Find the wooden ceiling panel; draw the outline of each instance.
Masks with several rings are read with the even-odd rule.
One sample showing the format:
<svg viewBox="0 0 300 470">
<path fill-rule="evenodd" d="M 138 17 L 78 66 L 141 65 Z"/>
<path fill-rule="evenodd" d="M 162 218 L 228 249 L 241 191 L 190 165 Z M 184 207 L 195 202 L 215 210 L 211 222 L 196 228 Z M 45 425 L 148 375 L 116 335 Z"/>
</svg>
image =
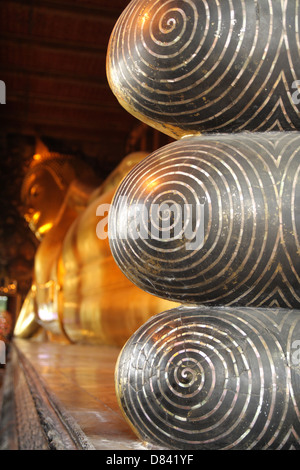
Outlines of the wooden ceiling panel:
<svg viewBox="0 0 300 470">
<path fill-rule="evenodd" d="M 1 10 L 0 22 L 1 34 L 7 33 L 13 35 L 27 35 L 28 33 L 30 18 L 30 10 L 28 6 L 17 3 L 9 2 L 2 2 L 0 12 Z"/>
<path fill-rule="evenodd" d="M 108 107 L 105 112 L 103 108 L 99 109 L 95 106 L 93 110 L 90 106 L 80 106 L 76 104 L 51 102 L 51 99 L 34 98 L 28 99 L 27 95 L 24 97 L 15 95 L 6 106 L 5 121 L 5 126 L 8 130 L 41 137 L 46 136 L 60 138 L 64 140 L 69 138 L 71 141 L 98 142 L 100 150 L 104 144 L 109 147 L 111 143 L 112 155 L 115 160 L 115 166 L 124 155 L 126 141 L 131 131 L 135 125 L 135 120 L 122 111 Z"/>
<path fill-rule="evenodd" d="M 114 25 L 113 21 L 104 19 L 96 16 L 86 16 L 81 14 L 68 12 L 62 13 L 38 9 L 34 9 L 31 20 L 30 28 L 31 38 L 39 40 L 50 39 L 55 43 L 63 41 L 67 44 L 78 45 L 81 47 L 87 45 L 91 48 L 106 50 L 109 37 Z"/>
<path fill-rule="evenodd" d="M 76 80 L 84 80 L 85 83 L 93 81 L 99 83 L 103 83 L 108 90 L 106 75 L 106 55 L 86 52 L 67 50 L 69 49 L 56 48 L 34 44 L 29 44 L 17 42 L 10 40 L 3 40 L 0 44 L 1 69 L 2 75 L 6 70 L 10 71 L 13 70 L 21 73 L 26 72 L 38 73 L 47 77 L 55 76 L 63 78 L 70 78 Z"/>
<path fill-rule="evenodd" d="M 32 4 L 27 5 L 11 2 L 6 2 L 1 7 L 0 27 L 2 35 L 7 37 L 12 36 L 20 39 L 30 37 L 32 43 L 36 41 L 57 44 L 62 44 L 83 47 L 87 46 L 92 49 L 99 49 L 105 51 L 107 47 L 109 38 L 115 22 L 114 18 L 93 14 L 87 10 L 83 13 L 75 9 L 64 11 L 60 9 L 59 11 L 40 6 L 42 3 L 33 7 Z"/>
<path fill-rule="evenodd" d="M 0 79 L 5 81 L 7 93 L 5 109 L 1 109 L 1 129 L 11 129 L 15 120 L 16 127 L 37 136 L 42 128 L 44 133 L 66 136 L 71 136 L 100 141 L 110 135 L 110 129 L 121 134 L 121 139 L 114 138 L 114 143 L 120 141 L 124 146 L 124 135 L 129 135 L 132 129 L 138 123 L 119 104 L 109 88 L 106 76 L 106 55 L 110 34 L 118 17 L 126 6 L 128 2 L 119 0 L 65 0 L 61 2 L 57 0 L 44 0 L 37 2 L 26 0 L 9 0 L 0 4 L 0 28 L 1 32 L 0 49 Z M 119 148 L 117 155 L 123 155 L 123 149 Z"/>
<path fill-rule="evenodd" d="M 2 74 L 2 79 L 6 83 L 10 83 L 10 99 L 16 99 L 17 96 L 22 96 L 27 95 L 30 101 L 35 98 L 39 99 L 50 100 L 57 103 L 73 105 L 74 106 L 78 105 L 101 109 L 109 108 L 120 112 L 118 103 L 112 93 L 107 93 L 107 88 L 102 84 L 95 82 L 87 82 L 54 76 L 49 76 L 23 72 L 7 71 Z"/>
</svg>

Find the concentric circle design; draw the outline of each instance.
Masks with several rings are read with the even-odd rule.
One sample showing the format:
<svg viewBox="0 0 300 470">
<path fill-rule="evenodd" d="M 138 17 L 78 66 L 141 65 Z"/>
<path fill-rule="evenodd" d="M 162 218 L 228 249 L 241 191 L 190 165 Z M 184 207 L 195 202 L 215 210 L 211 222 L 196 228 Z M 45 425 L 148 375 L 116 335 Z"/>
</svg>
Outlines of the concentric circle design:
<svg viewBox="0 0 300 470">
<path fill-rule="evenodd" d="M 116 388 L 120 404 L 134 430 L 142 439 L 164 448 L 187 449 L 277 449 L 295 446 L 299 448 L 300 426 L 299 399 L 299 367 L 293 347 L 295 340 L 300 334 L 300 320 L 299 311 L 246 308 L 215 308 L 177 308 L 153 317 L 132 336 L 121 352 L 116 370 Z"/>
<path fill-rule="evenodd" d="M 297 91 L 297 82 L 300 78 L 299 35 L 300 0 L 224 0 L 133 0 L 124 11 L 112 33 L 108 50 L 107 73 L 110 87 L 122 105 L 139 119 L 176 138 L 193 133 L 222 131 L 227 132 L 246 130 L 262 131 L 273 130 L 300 130 L 300 106 Z"/>
<path fill-rule="evenodd" d="M 157 296 L 180 302 L 213 305 L 281 306 L 291 308 L 300 308 L 300 252 L 299 248 L 300 220 L 299 198 L 300 158 L 300 133 L 241 133 L 236 135 L 222 135 L 185 138 L 162 148 L 145 159 L 128 174 L 117 190 L 110 213 L 109 226 L 110 246 L 116 262 L 127 277 L 140 288 Z"/>
</svg>

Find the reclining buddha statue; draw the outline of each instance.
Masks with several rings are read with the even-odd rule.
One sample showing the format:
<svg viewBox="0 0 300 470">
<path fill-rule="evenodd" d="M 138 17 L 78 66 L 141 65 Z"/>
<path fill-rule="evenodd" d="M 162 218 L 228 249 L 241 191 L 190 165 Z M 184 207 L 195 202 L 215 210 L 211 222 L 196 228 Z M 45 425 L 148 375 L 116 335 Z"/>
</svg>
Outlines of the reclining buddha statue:
<svg viewBox="0 0 300 470">
<path fill-rule="evenodd" d="M 116 369 L 116 389 L 120 405 L 131 427 L 142 440 L 166 449 L 300 449 L 300 123 L 300 86 L 299 33 L 300 2 L 292 0 L 240 0 L 231 2 L 211 0 L 132 0 L 122 14 L 113 29 L 108 49 L 107 68 L 110 86 L 120 104 L 132 115 L 177 140 L 148 155 L 125 178 L 117 189 L 110 214 L 109 233 L 111 250 L 116 262 L 129 279 L 145 291 L 169 300 L 180 302 L 180 306 L 154 316 L 135 332 L 123 348 Z M 126 238 L 122 216 L 137 212 L 139 207 L 143 208 L 140 219 L 145 229 L 143 233 L 128 229 Z"/>
<path fill-rule="evenodd" d="M 48 339 L 55 341 L 122 345 L 135 330 L 147 319 L 149 314 L 157 313 L 170 303 L 164 300 L 144 292 L 128 280 L 117 266 L 111 254 L 107 237 L 106 221 L 112 196 L 119 182 L 133 166 L 145 156 L 144 152 L 130 153 L 100 186 L 93 171 L 81 160 L 73 156 L 45 152 L 34 156 L 22 186 L 22 199 L 25 209 L 25 217 L 31 229 L 40 241 L 35 258 L 33 283 L 21 310 L 14 332 L 15 337 L 28 338 L 35 334 L 42 327 Z"/>
<path fill-rule="evenodd" d="M 108 222 L 109 242 L 99 243 L 96 263 L 90 250 L 95 240 L 95 231 L 89 231 L 98 205 L 111 201 L 112 193 L 104 192 L 95 199 L 91 195 L 85 208 L 68 229 L 55 259 L 55 274 L 39 278 L 39 263 L 35 275 L 36 297 L 40 306 L 39 293 L 50 280 L 56 286 L 58 310 L 56 324 L 60 321 L 68 337 L 107 338 L 113 334 L 105 308 L 117 315 L 125 329 L 130 321 L 133 331 L 138 322 L 131 321 L 129 295 L 120 274 L 110 275 L 115 268 L 110 252 L 124 276 L 143 292 L 180 305 L 171 308 L 156 304 L 157 314 L 150 302 L 142 301 L 140 320 L 149 317 L 130 337 L 121 351 L 116 367 L 116 393 L 126 420 L 143 442 L 165 449 L 281 449 L 300 448 L 300 121 L 299 0 L 239 0 L 235 1 L 177 0 L 132 0 L 119 18 L 112 33 L 108 49 L 107 66 L 109 84 L 120 104 L 135 117 L 176 140 L 141 159 L 125 176 L 114 193 Z M 113 301 L 110 289 L 123 294 Z"/>
</svg>

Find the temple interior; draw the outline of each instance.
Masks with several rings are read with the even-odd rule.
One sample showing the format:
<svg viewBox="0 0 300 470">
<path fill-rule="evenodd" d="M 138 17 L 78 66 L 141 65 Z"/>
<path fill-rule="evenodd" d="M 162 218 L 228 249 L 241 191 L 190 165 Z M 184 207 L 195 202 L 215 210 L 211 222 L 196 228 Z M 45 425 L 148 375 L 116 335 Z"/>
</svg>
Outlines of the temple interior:
<svg viewBox="0 0 300 470">
<path fill-rule="evenodd" d="M 0 78 L 5 84 L 5 103 L 0 109 L 1 210 L 0 239 L 1 316 L 7 310 L 11 316 L 10 321 L 15 325 L 24 303 L 33 284 L 35 256 L 40 242 L 25 220 L 21 189 L 24 178 L 33 160 L 47 154 L 74 155 L 92 170 L 94 181 L 92 189 L 96 192 L 128 154 L 150 152 L 172 140 L 128 114 L 118 103 L 109 87 L 106 76 L 106 56 L 109 38 L 115 23 L 124 8 L 123 0 L 55 1 L 34 3 L 23 1 L 0 2 Z M 20 353 L 25 361 L 34 368 L 38 382 L 65 408 L 76 426 L 80 426 L 91 448 L 102 449 L 128 449 L 143 447 L 121 416 L 114 390 L 114 368 L 120 348 L 130 334 L 121 331 L 118 337 L 102 347 L 96 344 L 77 346 L 63 335 L 41 329 L 29 319 L 26 327 L 35 332 L 32 341 L 17 338 L 11 351 L 8 342 L 5 349 L 5 364 L 0 365 L 0 403 L 3 403 L 3 382 L 5 373 L 10 367 L 14 370 L 6 374 L 23 374 L 17 365 L 20 360 L 13 356 Z M 21 397 L 23 393 L 32 393 L 23 382 L 19 406 L 7 413 L 2 410 L 0 429 L 2 449 L 43 449 L 49 446 L 48 441 L 37 437 L 41 431 L 41 423 L 37 424 L 35 405 L 30 401 L 26 404 Z M 44 211 L 53 204 L 54 212 L 59 210 L 54 204 L 55 192 L 45 189 Z M 10 385 L 14 390 L 21 379 L 15 376 Z M 74 324 L 74 338 L 80 334 Z M 79 440 L 78 447 L 89 445 Z M 47 252 L 42 263 L 52 254 Z M 44 413 L 49 412 L 46 400 Z M 51 310 L 45 311 L 45 315 L 51 316 Z M 47 177 L 41 184 L 47 184 Z M 136 298 L 135 302 L 144 301 Z M 64 448 L 64 443 L 57 445 Z"/>
<path fill-rule="evenodd" d="M 300 0 L 240 0 L 235 2 L 191 0 L 5 0 L 0 5 L 0 450 L 86 450 L 150 452 L 238 449 L 300 449 L 300 215 Z"/>
</svg>

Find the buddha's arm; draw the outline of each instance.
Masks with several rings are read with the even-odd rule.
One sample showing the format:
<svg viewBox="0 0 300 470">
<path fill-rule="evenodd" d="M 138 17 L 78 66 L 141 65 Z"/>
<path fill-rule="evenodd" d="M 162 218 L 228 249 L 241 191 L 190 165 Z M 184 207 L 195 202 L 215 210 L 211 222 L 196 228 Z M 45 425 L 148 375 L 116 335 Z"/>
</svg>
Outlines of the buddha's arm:
<svg viewBox="0 0 300 470">
<path fill-rule="evenodd" d="M 34 335 L 39 329 L 39 325 L 36 320 L 36 306 L 35 299 L 36 287 L 34 283 L 27 295 L 23 304 L 15 326 L 14 333 L 14 337 L 24 338 L 28 338 Z"/>
</svg>

